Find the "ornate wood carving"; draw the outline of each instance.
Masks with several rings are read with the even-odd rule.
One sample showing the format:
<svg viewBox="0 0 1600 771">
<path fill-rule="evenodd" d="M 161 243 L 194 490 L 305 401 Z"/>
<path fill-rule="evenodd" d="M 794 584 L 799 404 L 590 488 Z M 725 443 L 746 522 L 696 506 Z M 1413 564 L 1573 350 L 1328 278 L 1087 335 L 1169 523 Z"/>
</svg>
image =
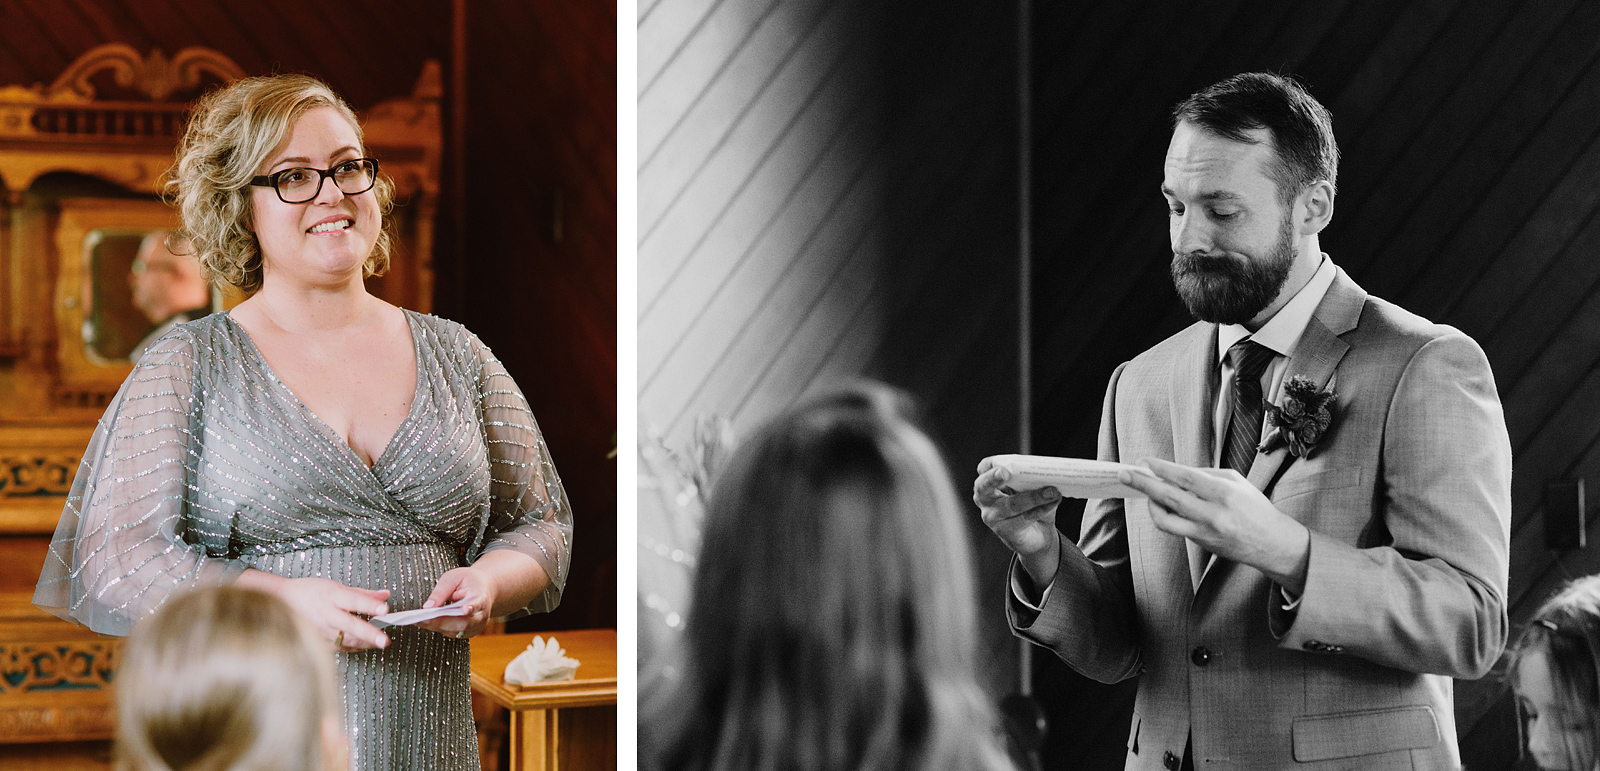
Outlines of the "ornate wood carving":
<svg viewBox="0 0 1600 771">
<path fill-rule="evenodd" d="M 0 537 L 11 535 L 29 535 L 42 536 L 53 532 L 60 517 L 87 440 L 88 432 L 84 426 L 67 424 L 54 426 L 0 426 Z M 4 631 L 16 618 L 3 605 L 5 587 L 0 586 L 0 640 L 5 640 Z M 33 608 L 23 603 L 26 618 Z"/>
<path fill-rule="evenodd" d="M 56 691 L 106 690 L 111 687 L 122 639 L 107 638 L 103 641 L 0 644 L 0 705 L 7 695 Z"/>
<path fill-rule="evenodd" d="M 115 672 L 123 643 L 121 639 L 101 637 L 62 622 L 30 605 L 31 591 L 0 593 L 0 744 L 107 739 L 115 733 L 113 710 Z"/>
<path fill-rule="evenodd" d="M 115 715 L 111 705 L 51 706 L 40 705 L 11 707 L 0 706 L 0 743 L 28 743 L 54 741 L 78 741 L 110 738 L 115 735 Z"/>
<path fill-rule="evenodd" d="M 16 454 L 8 450 L 0 450 L 0 497 L 9 498 L 24 496 L 66 496 L 80 459 L 77 455 L 45 452 Z"/>
<path fill-rule="evenodd" d="M 200 86 L 202 73 L 211 72 L 225 82 L 241 78 L 246 74 L 231 59 L 214 50 L 198 47 L 183 48 L 170 60 L 157 48 L 147 57 L 141 57 L 135 48 L 121 43 L 109 43 L 93 49 L 78 59 L 64 71 L 50 87 L 49 94 L 71 93 L 84 100 L 94 100 L 95 90 L 89 79 L 100 71 L 111 71 L 118 85 L 135 88 L 156 101 L 164 100 L 175 91 L 191 90 Z"/>
</svg>

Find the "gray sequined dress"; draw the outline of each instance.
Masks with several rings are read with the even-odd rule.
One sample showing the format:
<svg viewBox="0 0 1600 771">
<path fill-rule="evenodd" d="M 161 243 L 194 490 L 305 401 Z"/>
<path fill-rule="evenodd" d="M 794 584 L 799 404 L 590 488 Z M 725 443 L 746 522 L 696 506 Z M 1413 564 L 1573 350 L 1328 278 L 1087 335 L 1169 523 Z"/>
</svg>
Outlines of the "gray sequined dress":
<svg viewBox="0 0 1600 771">
<path fill-rule="evenodd" d="M 229 582 L 247 566 L 287 577 L 317 576 L 357 587 L 391 590 L 391 609 L 419 608 L 442 573 L 491 550 L 514 549 L 534 557 L 553 580 L 525 611 L 544 612 L 557 606 L 566 577 L 571 537 L 571 510 L 535 421 L 519 389 L 486 346 L 457 323 L 406 311 L 417 363 L 416 398 L 394 437 L 371 469 L 276 377 L 242 328 L 223 312 L 181 326 L 147 350 L 107 410 L 84 454 L 33 600 L 38 606 L 104 634 L 125 635 L 134 622 L 183 589 Z M 468 643 L 429 631 L 398 626 L 387 649 L 338 655 L 353 769 L 478 769 L 479 762 L 470 706 Z"/>
</svg>

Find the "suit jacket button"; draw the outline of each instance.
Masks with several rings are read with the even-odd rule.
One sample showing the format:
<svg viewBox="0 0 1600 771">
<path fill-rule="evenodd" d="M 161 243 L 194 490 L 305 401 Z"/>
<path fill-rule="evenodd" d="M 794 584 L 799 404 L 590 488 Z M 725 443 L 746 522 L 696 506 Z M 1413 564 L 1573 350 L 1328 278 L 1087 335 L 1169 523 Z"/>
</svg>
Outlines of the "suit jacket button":
<svg viewBox="0 0 1600 771">
<path fill-rule="evenodd" d="M 1206 667 L 1213 656 L 1204 646 L 1194 648 L 1191 654 L 1191 660 L 1195 666 Z"/>
<path fill-rule="evenodd" d="M 1182 760 L 1176 755 L 1169 750 L 1164 756 L 1163 761 L 1165 768 L 1171 771 L 1178 771 Z"/>
</svg>

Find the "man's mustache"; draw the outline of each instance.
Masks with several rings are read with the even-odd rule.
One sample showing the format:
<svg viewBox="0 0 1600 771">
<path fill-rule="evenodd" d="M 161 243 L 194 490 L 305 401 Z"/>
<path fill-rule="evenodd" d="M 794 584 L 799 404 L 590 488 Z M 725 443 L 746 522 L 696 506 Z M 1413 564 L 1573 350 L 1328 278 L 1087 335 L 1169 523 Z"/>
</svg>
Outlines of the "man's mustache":
<svg viewBox="0 0 1600 771">
<path fill-rule="evenodd" d="M 1210 255 L 1195 253 L 1173 253 L 1173 271 L 1181 273 L 1203 273 L 1237 275 L 1247 270 L 1242 261 L 1227 255 Z"/>
</svg>

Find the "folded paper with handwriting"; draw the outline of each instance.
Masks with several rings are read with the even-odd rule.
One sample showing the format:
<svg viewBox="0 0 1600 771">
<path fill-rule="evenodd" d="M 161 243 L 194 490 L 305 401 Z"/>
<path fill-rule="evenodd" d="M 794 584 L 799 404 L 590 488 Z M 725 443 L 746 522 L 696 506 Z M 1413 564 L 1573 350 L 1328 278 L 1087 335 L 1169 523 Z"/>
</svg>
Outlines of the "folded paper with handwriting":
<svg viewBox="0 0 1600 771">
<path fill-rule="evenodd" d="M 454 603 L 432 608 L 394 612 L 374 617 L 369 620 L 374 627 L 381 628 L 392 626 L 412 625 L 436 618 L 468 615 L 465 605 L 465 599 Z"/>
<path fill-rule="evenodd" d="M 1022 492 L 1047 487 L 1056 487 L 1063 497 L 1093 499 L 1112 498 L 1141 499 L 1146 497 L 1143 493 L 1120 482 L 1119 477 L 1122 471 L 1154 476 L 1150 470 L 1142 466 L 1106 461 L 1033 455 L 1007 454 L 989 457 L 994 467 L 1006 469 L 1009 474 L 1004 486 L 1015 492 Z"/>
</svg>

